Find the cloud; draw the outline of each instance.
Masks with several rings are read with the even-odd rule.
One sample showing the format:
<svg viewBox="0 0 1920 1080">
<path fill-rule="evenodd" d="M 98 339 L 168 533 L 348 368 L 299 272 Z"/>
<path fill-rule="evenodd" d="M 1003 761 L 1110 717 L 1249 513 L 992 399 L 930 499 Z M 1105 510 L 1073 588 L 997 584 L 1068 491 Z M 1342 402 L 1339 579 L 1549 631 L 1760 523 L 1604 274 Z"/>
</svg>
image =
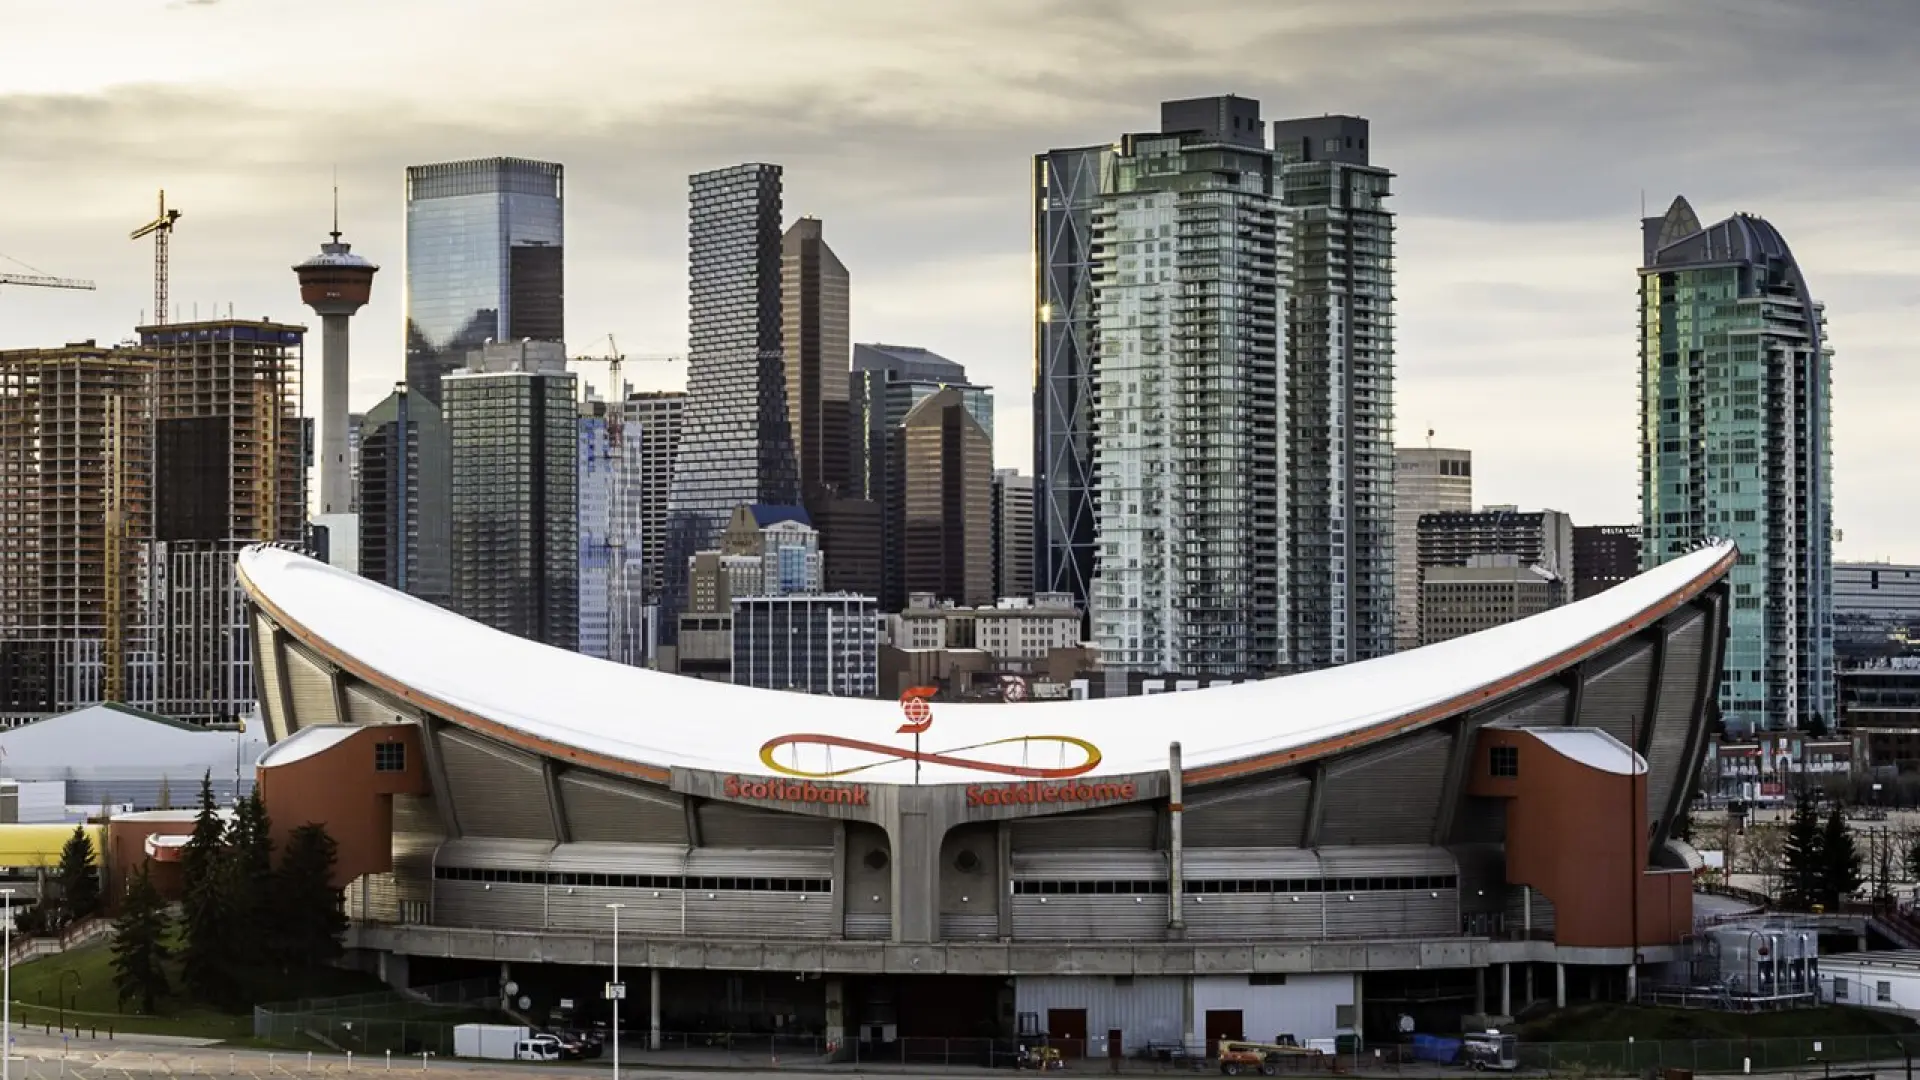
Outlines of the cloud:
<svg viewBox="0 0 1920 1080">
<path fill-rule="evenodd" d="M 1097 144 L 1154 127 L 1161 99 L 1232 91 L 1261 99 L 1268 118 L 1342 111 L 1371 117 L 1378 158 L 1397 173 L 1399 427 L 1475 447 L 1483 499 L 1559 505 L 1587 521 L 1635 516 L 1634 297 L 1641 195 L 1656 210 L 1682 192 L 1708 217 L 1757 210 L 1785 230 L 1829 312 L 1837 348 L 1837 475 L 1849 547 L 1920 557 L 1920 510 L 1887 502 L 1902 424 L 1887 411 L 1920 389 L 1908 373 L 1920 295 L 1920 116 L 1908 108 L 1920 47 L 1910 0 L 1699 0 L 1682 6 L 1656 0 L 1302 0 L 1285 4 L 1199 0 L 1176 6 L 1115 0 L 928 0 L 912 4 L 743 0 L 677 8 L 599 0 L 551 0 L 531 22 L 520 0 L 337 0 L 325 5 L 224 5 L 219 20 L 148 19 L 131 0 L 114 34 L 48 3 L 0 80 L 0 251 L 61 274 L 99 278 L 98 294 L 0 291 L 0 346 L 122 334 L 151 302 L 151 248 L 125 239 L 150 213 L 155 188 L 186 212 L 174 241 L 175 299 L 259 316 L 300 317 L 290 265 L 312 251 L 326 229 L 332 168 L 339 167 L 346 238 L 384 267 L 373 303 L 356 319 L 356 408 L 381 397 L 399 371 L 405 165 L 505 153 L 567 164 L 569 331 L 581 343 L 611 332 L 629 351 L 678 352 L 684 347 L 686 175 L 748 159 L 784 164 L 787 215 L 816 214 L 854 277 L 854 338 L 919 342 L 960 360 L 999 391 L 998 457 L 1030 469 L 1030 155 L 1047 147 Z M 82 70 L 49 60 L 83 46 L 104 59 Z"/>
</svg>

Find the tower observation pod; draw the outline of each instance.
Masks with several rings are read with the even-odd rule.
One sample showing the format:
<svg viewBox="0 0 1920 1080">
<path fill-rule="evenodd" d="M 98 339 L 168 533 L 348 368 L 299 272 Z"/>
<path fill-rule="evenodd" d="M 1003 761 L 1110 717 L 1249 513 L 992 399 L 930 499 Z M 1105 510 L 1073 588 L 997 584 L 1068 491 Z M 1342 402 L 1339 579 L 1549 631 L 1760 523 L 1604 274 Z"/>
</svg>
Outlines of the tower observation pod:
<svg viewBox="0 0 1920 1080">
<path fill-rule="evenodd" d="M 322 321 L 322 373 L 318 430 L 318 524 L 328 526 L 330 563 L 354 570 L 358 533 L 349 511 L 352 497 L 348 437 L 349 319 L 367 303 L 378 266 L 351 251 L 351 246 L 340 239 L 337 197 L 331 241 L 321 245 L 321 252 L 293 267 L 299 279 L 302 301 L 314 310 Z"/>
</svg>

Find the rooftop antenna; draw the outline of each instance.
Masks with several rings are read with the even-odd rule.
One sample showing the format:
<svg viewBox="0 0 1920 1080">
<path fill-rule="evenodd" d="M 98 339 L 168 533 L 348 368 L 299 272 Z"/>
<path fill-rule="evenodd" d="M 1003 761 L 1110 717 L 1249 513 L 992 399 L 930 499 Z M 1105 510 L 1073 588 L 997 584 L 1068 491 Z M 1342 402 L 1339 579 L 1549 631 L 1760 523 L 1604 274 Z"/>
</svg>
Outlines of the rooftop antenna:
<svg viewBox="0 0 1920 1080">
<path fill-rule="evenodd" d="M 1429 428 L 1426 433 L 1427 447 L 1430 451 L 1433 447 L 1433 441 L 1435 434 L 1435 429 Z"/>
<path fill-rule="evenodd" d="M 333 166 L 333 180 L 332 189 L 333 213 L 331 237 L 333 242 L 337 244 L 340 240 L 341 232 L 338 227 L 339 211 L 338 164 Z"/>
</svg>

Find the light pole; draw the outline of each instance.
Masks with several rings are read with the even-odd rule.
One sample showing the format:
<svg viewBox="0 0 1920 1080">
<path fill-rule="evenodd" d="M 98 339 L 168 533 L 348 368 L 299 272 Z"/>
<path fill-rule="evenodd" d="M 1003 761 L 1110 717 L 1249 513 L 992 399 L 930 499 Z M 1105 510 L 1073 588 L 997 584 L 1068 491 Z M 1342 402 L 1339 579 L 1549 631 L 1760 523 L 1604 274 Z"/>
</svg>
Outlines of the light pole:
<svg viewBox="0 0 1920 1080">
<path fill-rule="evenodd" d="M 4 984 L 0 991 L 0 1028 L 0 1080 L 10 1080 L 11 1045 L 13 1039 L 11 1025 L 11 934 L 13 923 L 11 908 L 11 898 L 16 890 L 9 888 L 0 889 L 0 897 L 4 897 L 3 933 L 5 953 L 3 974 L 0 979 Z"/>
<path fill-rule="evenodd" d="M 620 1065 L 620 1004 L 625 995 L 625 987 L 621 981 L 619 965 L 619 911 L 626 905 L 619 903 L 608 903 L 607 908 L 612 911 L 613 927 L 612 980 L 608 986 L 608 996 L 612 1002 L 612 1060 L 614 1080 L 618 1080 Z"/>
</svg>

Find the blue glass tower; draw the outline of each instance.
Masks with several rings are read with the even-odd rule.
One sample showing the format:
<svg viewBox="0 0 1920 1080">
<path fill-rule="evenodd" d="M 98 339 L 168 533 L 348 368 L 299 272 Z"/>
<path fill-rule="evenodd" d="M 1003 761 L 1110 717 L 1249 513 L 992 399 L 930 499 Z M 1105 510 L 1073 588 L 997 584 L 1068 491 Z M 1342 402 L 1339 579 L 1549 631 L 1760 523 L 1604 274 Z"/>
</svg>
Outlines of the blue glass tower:
<svg viewBox="0 0 1920 1080">
<path fill-rule="evenodd" d="M 406 381 L 411 390 L 440 407 L 440 377 L 463 366 L 468 352 L 489 340 L 564 340 L 564 268 L 563 171 L 561 165 L 511 158 L 492 158 L 407 168 L 406 315 Z"/>
</svg>

